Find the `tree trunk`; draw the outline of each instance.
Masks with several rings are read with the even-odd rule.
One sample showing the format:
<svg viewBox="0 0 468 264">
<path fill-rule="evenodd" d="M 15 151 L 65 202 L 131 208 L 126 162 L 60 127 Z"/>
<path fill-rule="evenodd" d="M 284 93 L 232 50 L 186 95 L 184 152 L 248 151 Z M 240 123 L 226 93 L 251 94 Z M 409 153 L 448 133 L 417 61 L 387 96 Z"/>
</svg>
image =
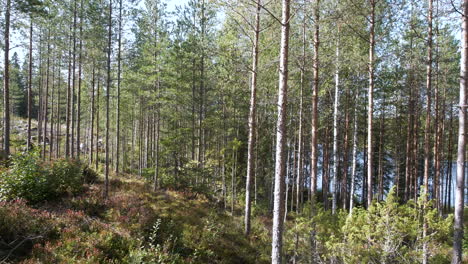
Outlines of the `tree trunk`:
<svg viewBox="0 0 468 264">
<path fill-rule="evenodd" d="M 468 27 L 468 0 L 464 0 L 463 5 L 462 30 L 462 35 L 461 39 L 462 43 L 462 52 L 460 68 L 460 83 L 459 116 L 458 144 L 457 151 L 457 172 L 455 196 L 454 237 L 453 250 L 452 264 L 461 264 L 463 260 L 462 254 L 463 250 L 462 248 L 464 232 L 464 203 L 465 195 L 464 197 L 465 185 L 465 169 L 464 162 L 465 164 L 466 137 L 465 133 L 466 125 L 466 111 L 467 105 L 466 94 L 468 73 L 467 75 L 468 59 L 468 37 L 467 33 Z"/>
<path fill-rule="evenodd" d="M 319 48 L 320 40 L 319 36 L 320 29 L 319 25 L 320 13 L 320 0 L 316 0 L 316 4 L 314 12 L 315 18 L 314 41 L 313 73 L 312 103 L 312 121 L 311 144 L 311 182 L 310 186 L 311 190 L 311 201 L 312 205 L 314 205 L 317 186 L 317 172 L 318 150 L 317 140 L 318 138 L 318 114 L 317 110 L 318 104 L 319 80 Z"/>
<path fill-rule="evenodd" d="M 71 34 L 69 39 L 68 60 L 68 67 L 67 88 L 67 93 L 66 98 L 67 96 L 66 117 L 66 133 L 65 152 L 66 157 L 67 159 L 70 155 L 70 131 L 71 111 L 72 111 L 71 106 L 72 95 L 71 86 L 71 74 L 72 76 L 71 67 L 71 46 L 72 38 Z M 72 28 L 70 25 L 70 30 L 71 32 Z"/>
<path fill-rule="evenodd" d="M 100 109 L 100 73 L 98 69 L 97 78 L 97 85 L 96 90 L 97 88 L 96 101 L 96 108 L 95 106 L 96 112 L 96 145 L 95 170 L 98 171 L 99 165 L 99 124 L 100 120 L 99 115 Z"/>
<path fill-rule="evenodd" d="M 340 43 L 339 38 L 340 30 L 338 24 L 338 38 L 336 44 L 336 50 L 335 57 L 336 61 L 335 70 L 335 91 L 334 100 L 333 123 L 333 165 L 332 169 L 333 173 L 332 180 L 332 214 L 336 214 L 337 205 L 337 201 L 338 173 L 338 118 L 339 112 L 338 114 L 339 102 L 339 75 L 340 65 L 339 67 L 340 61 Z"/>
<path fill-rule="evenodd" d="M 29 55 L 28 80 L 27 101 L 27 113 L 28 117 L 27 138 L 27 150 L 30 150 L 31 146 L 31 129 L 32 107 L 32 84 L 33 52 L 33 23 L 32 14 L 30 17 L 29 39 Z"/>
<path fill-rule="evenodd" d="M 329 208 L 329 201 L 328 197 L 329 193 L 329 185 L 330 187 L 329 178 L 329 168 L 330 160 L 329 162 L 330 150 L 330 130 L 328 124 L 325 128 L 325 142 L 323 146 L 322 165 L 322 191 L 323 205 L 324 209 L 328 210 Z"/>
<path fill-rule="evenodd" d="M 111 47 L 112 41 L 112 0 L 110 0 L 109 3 L 108 31 L 108 36 L 107 59 L 107 76 L 106 99 L 106 130 L 105 163 L 105 189 L 104 196 L 108 199 L 109 183 L 109 150 L 110 152 L 109 146 L 110 118 L 109 113 L 110 115 L 110 100 L 111 78 L 111 51 L 112 45 Z"/>
<path fill-rule="evenodd" d="M 284 203 L 284 195 L 285 159 L 285 152 L 287 108 L 288 70 L 289 33 L 290 4 L 290 0 L 282 0 L 282 22 L 280 56 L 279 79 L 278 104 L 278 114 L 276 132 L 276 152 L 275 173 L 273 222 L 272 233 L 272 264 L 282 264 L 282 247 Z"/>
<path fill-rule="evenodd" d="M 49 76 L 50 70 L 49 72 L 50 62 L 50 30 L 48 30 L 47 45 L 47 56 L 46 71 L 46 75 L 45 92 L 43 95 L 44 99 L 43 104 L 43 133 L 42 142 L 43 146 L 42 153 L 42 159 L 45 160 L 46 155 L 47 137 L 47 133 L 48 113 L 48 109 L 49 87 Z"/>
<path fill-rule="evenodd" d="M 251 188 L 252 178 L 255 172 L 255 161 L 254 152 L 256 144 L 255 132 L 256 128 L 256 109 L 257 77 L 257 70 L 258 58 L 259 48 L 258 50 L 260 27 L 260 20 L 261 0 L 256 0 L 257 2 L 255 19 L 254 38 L 252 50 L 252 64 L 251 87 L 249 118 L 248 144 L 247 163 L 246 189 L 245 193 L 246 199 L 245 203 L 244 226 L 245 227 L 244 231 L 245 235 L 249 236 L 251 225 Z"/>
<path fill-rule="evenodd" d="M 370 207 L 373 197 L 373 138 L 373 101 L 374 79 L 374 62 L 375 40 L 375 12 L 376 0 L 370 0 L 371 9 L 370 14 L 370 22 L 369 55 L 369 82 L 368 97 L 367 134 L 367 155 L 368 159 L 367 164 L 367 207 Z"/>
<path fill-rule="evenodd" d="M 354 123 L 353 140 L 352 161 L 351 179 L 350 194 L 350 198 L 349 213 L 352 214 L 352 212 L 354 204 L 354 189 L 356 173 L 357 161 L 357 132 L 358 128 L 357 123 L 357 106 L 358 96 L 356 96 L 356 100 L 354 110 Z"/>
<path fill-rule="evenodd" d="M 383 166 L 384 146 L 384 132 L 385 126 L 384 128 L 385 122 L 385 110 L 384 108 L 381 112 L 380 129 L 379 134 L 379 141 L 378 172 L 378 201 L 382 201 L 383 200 L 384 186 L 384 170 Z M 385 99 L 382 106 L 383 107 L 385 107 Z"/>
<path fill-rule="evenodd" d="M 119 6 L 118 39 L 118 48 L 117 61 L 118 65 L 117 74 L 117 107 L 116 112 L 117 110 L 116 125 L 116 152 L 115 171 L 117 175 L 119 174 L 120 156 L 120 113 L 121 81 L 121 50 L 122 28 L 122 13 L 123 5 L 122 0 L 119 0 Z"/>
<path fill-rule="evenodd" d="M 349 88 L 346 88 L 346 101 L 344 131 L 344 139 L 343 146 L 344 144 L 343 151 L 343 173 L 341 183 L 341 189 L 340 194 L 342 201 L 342 206 L 344 210 L 346 210 L 346 206 L 348 202 L 348 175 L 349 153 L 349 130 L 350 122 L 349 99 L 350 95 Z"/>
<path fill-rule="evenodd" d="M 76 143 L 77 158 L 80 159 L 81 145 L 80 139 L 81 121 L 81 96 L 82 74 L 82 63 L 83 65 L 82 57 L 83 53 L 82 51 L 83 43 L 82 45 L 83 31 L 83 12 L 84 6 L 83 8 L 84 3 L 83 0 L 81 0 L 80 9 L 80 15 L 79 38 L 79 52 L 78 65 L 79 63 L 78 70 L 78 81 L 77 104 L 77 109 L 76 113 L 77 117 L 77 126 L 76 131 L 77 129 L 76 137 L 77 145 Z"/>
<path fill-rule="evenodd" d="M 89 149 L 90 147 L 89 156 L 89 164 L 91 165 L 93 161 L 93 157 L 94 135 L 93 136 L 94 131 L 95 111 L 95 65 L 93 61 L 92 71 L 91 88 L 91 94 L 90 115 L 90 142 Z"/>
<path fill-rule="evenodd" d="M 4 149 L 4 154 L 8 156 L 10 153 L 10 106 L 9 83 L 10 76 L 9 73 L 9 61 L 10 39 L 10 20 L 11 4 L 11 0 L 6 0 L 5 13 L 5 24 L 4 39 L 5 43 L 4 52 L 4 77 L 3 75 L 4 83 L 3 89 L 4 91 L 4 122 L 3 127 L 4 141 L 3 145 Z"/>
<path fill-rule="evenodd" d="M 429 194 L 429 183 L 430 149 L 430 134 L 431 112 L 431 101 L 432 79 L 432 28 L 433 0 L 428 0 L 428 33 L 427 62 L 426 85 L 426 116 L 425 125 L 424 148 L 424 192 L 427 194 L 422 198 L 426 201 Z M 428 255 L 427 240 L 423 244 L 423 264 L 428 263 Z M 423 238 L 426 238 L 428 225 L 427 221 L 424 217 L 423 230 Z M 426 202 L 424 204 L 424 213 L 426 208 Z"/>
<path fill-rule="evenodd" d="M 302 41 L 303 39 L 302 48 L 302 59 L 300 71 L 301 71 L 300 78 L 300 92 L 299 113 L 298 142 L 297 161 L 296 196 L 296 211 L 299 212 L 301 211 L 302 201 L 301 199 L 303 187 L 303 144 L 303 103 L 304 95 L 303 97 L 305 82 L 305 76 L 306 54 L 306 28 L 305 15 L 302 26 Z"/>
</svg>

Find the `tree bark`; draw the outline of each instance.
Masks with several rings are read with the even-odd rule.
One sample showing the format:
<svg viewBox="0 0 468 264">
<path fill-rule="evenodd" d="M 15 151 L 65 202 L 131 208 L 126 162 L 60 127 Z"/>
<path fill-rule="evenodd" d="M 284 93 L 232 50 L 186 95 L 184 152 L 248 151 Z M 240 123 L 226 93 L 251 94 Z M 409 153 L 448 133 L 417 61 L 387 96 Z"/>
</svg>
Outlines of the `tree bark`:
<svg viewBox="0 0 468 264">
<path fill-rule="evenodd" d="M 281 264 L 282 262 L 283 227 L 284 201 L 284 195 L 285 159 L 285 152 L 287 108 L 288 73 L 289 30 L 290 24 L 289 20 L 290 16 L 290 0 L 282 0 L 282 19 L 280 56 L 279 79 L 278 102 L 278 114 L 276 132 L 276 149 L 274 197 L 273 223 L 272 234 L 272 264 Z"/>
<path fill-rule="evenodd" d="M 122 28 L 122 13 L 123 5 L 122 0 L 119 0 L 119 9 L 118 36 L 118 40 L 117 69 L 117 107 L 116 112 L 117 110 L 116 125 L 116 152 L 115 171 L 118 176 L 120 169 L 120 127 L 120 107 L 121 101 L 120 103 L 121 91 L 121 50 Z"/>
<path fill-rule="evenodd" d="M 106 99 L 106 129 L 105 164 L 105 189 L 104 196 L 108 199 L 109 187 L 109 153 L 110 149 L 109 148 L 110 144 L 109 140 L 110 126 L 110 100 L 111 78 L 111 53 L 112 45 L 111 47 L 112 41 L 112 0 L 109 0 L 109 6 L 108 29 L 108 35 L 107 58 L 107 76 Z"/>
<path fill-rule="evenodd" d="M 459 115 L 458 143 L 457 152 L 457 174 L 455 196 L 455 206 L 454 229 L 454 238 L 453 249 L 452 264 L 461 264 L 463 260 L 462 254 L 463 250 L 462 248 L 464 232 L 464 203 L 465 195 L 464 197 L 465 185 L 465 167 L 464 165 L 465 161 L 466 139 L 465 131 L 466 129 L 466 111 L 467 105 L 466 94 L 468 73 L 467 75 L 468 59 L 468 37 L 467 33 L 468 27 L 468 0 L 464 0 L 463 5 L 462 28 L 462 34 L 461 38 L 462 46 L 462 52 L 460 68 L 460 82 Z"/>
<path fill-rule="evenodd" d="M 251 188 L 252 178 L 255 173 L 255 161 L 254 152 L 256 144 L 255 132 L 256 130 L 256 113 L 257 73 L 258 58 L 259 48 L 258 50 L 260 27 L 260 20 L 261 0 L 256 0 L 257 2 L 255 20 L 254 37 L 252 51 L 252 62 L 251 85 L 250 105 L 249 114 L 248 148 L 247 159 L 247 169 L 245 201 L 244 228 L 245 227 L 244 231 L 245 235 L 249 236 L 251 225 Z"/>
<path fill-rule="evenodd" d="M 353 140 L 352 161 L 351 179 L 350 194 L 350 198 L 349 213 L 352 214 L 354 203 L 354 192 L 355 186 L 354 188 L 355 182 L 356 173 L 357 161 L 357 132 L 358 128 L 357 123 L 357 106 L 358 96 L 356 96 L 356 100 L 354 110 L 354 123 Z"/>
<path fill-rule="evenodd" d="M 27 113 L 28 117 L 27 138 L 27 150 L 30 150 L 31 146 L 31 130 L 32 108 L 32 84 L 33 52 L 33 19 L 31 14 L 30 18 L 29 39 L 29 55 L 28 80 L 27 101 Z"/>
<path fill-rule="evenodd" d="M 431 112 L 431 101 L 432 79 L 432 36 L 433 32 L 432 31 L 433 7 L 433 0 L 428 0 L 428 34 L 427 53 L 427 57 L 426 88 L 426 116 L 425 125 L 424 148 L 424 192 L 427 194 L 422 198 L 426 201 L 429 194 L 429 182 L 430 152 Z M 427 240 L 423 244 L 423 264 L 428 263 L 428 255 Z M 428 225 L 426 218 L 424 218 L 423 229 L 423 238 L 426 238 Z M 426 202 L 424 202 L 424 214 L 426 207 Z"/>
<path fill-rule="evenodd" d="M 93 155 L 94 149 L 93 151 L 94 143 L 94 134 L 93 136 L 94 131 L 95 111 L 95 65 L 93 61 L 92 71 L 91 88 L 91 94 L 90 115 L 90 144 L 89 149 L 90 147 L 89 156 L 89 164 L 91 165 L 93 161 Z"/>
<path fill-rule="evenodd" d="M 339 111 L 338 113 L 339 103 L 339 85 L 340 78 L 339 80 L 340 60 L 340 48 L 339 33 L 340 35 L 339 24 L 338 26 L 338 38 L 336 44 L 335 61 L 336 59 L 335 72 L 335 91 L 334 100 L 333 123 L 333 165 L 332 169 L 333 173 L 332 180 L 332 214 L 336 213 L 337 206 L 337 202 L 338 174 L 338 120 Z"/>
<path fill-rule="evenodd" d="M 49 78 L 50 70 L 49 72 L 50 62 L 50 30 L 48 30 L 47 45 L 47 54 L 46 73 L 45 92 L 43 95 L 44 99 L 43 104 L 43 133 L 42 142 L 43 146 L 42 151 L 42 159 L 45 160 L 46 155 L 47 137 L 47 133 L 48 113 L 48 109 L 49 87 Z"/>
<path fill-rule="evenodd" d="M 78 70 L 78 81 L 77 104 L 77 109 L 76 113 L 77 117 L 76 138 L 77 143 L 76 146 L 77 155 L 77 159 L 80 159 L 81 145 L 80 139 L 81 133 L 81 98 L 82 75 L 82 66 L 83 62 L 82 58 L 83 54 L 83 45 L 82 41 L 83 37 L 83 12 L 84 6 L 83 8 L 84 3 L 83 0 L 81 0 L 80 7 L 80 14 L 79 37 L 79 47 Z"/>
<path fill-rule="evenodd" d="M 4 88 L 3 86 L 4 94 L 4 117 L 3 132 L 4 140 L 3 144 L 4 150 L 4 154 L 8 156 L 10 153 L 10 106 L 9 83 L 10 76 L 9 73 L 9 61 L 10 39 L 10 20 L 11 4 L 11 0 L 6 0 L 5 11 L 5 24 L 4 39 L 5 43 L 4 54 L 4 77 L 3 75 L 4 83 Z"/>
<path fill-rule="evenodd" d="M 71 86 L 71 74 L 72 76 L 71 67 L 71 47 L 72 37 L 71 34 L 69 39 L 68 60 L 68 71 L 67 84 L 66 105 L 67 103 L 66 110 L 66 134 L 65 151 L 65 155 L 67 159 L 70 155 L 70 131 L 71 111 L 72 111 L 71 106 L 71 100 L 72 95 Z M 71 32 L 72 28 L 70 25 L 70 30 Z"/>
<path fill-rule="evenodd" d="M 370 12 L 370 22 L 369 55 L 369 81 L 368 96 L 367 135 L 367 155 L 368 159 L 367 164 L 367 207 L 370 207 L 373 197 L 373 132 L 373 101 L 374 79 L 374 68 L 375 34 L 375 12 L 376 0 L 370 0 L 371 9 Z"/>
<path fill-rule="evenodd" d="M 312 121 L 311 144 L 311 182 L 310 186 L 311 192 L 311 201 L 312 205 L 314 205 L 317 186 L 317 177 L 318 147 L 317 143 L 318 135 L 318 114 L 317 110 L 318 104 L 319 80 L 319 60 L 320 30 L 320 0 L 316 0 L 316 4 L 314 12 L 315 18 L 314 40 L 313 75 L 312 102 Z"/>
</svg>

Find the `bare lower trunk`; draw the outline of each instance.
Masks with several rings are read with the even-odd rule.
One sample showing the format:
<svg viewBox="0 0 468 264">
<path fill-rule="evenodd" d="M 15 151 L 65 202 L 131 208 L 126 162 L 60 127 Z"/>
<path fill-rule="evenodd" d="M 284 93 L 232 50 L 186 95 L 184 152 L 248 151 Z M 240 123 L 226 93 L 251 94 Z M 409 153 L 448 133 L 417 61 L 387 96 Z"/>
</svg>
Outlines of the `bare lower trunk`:
<svg viewBox="0 0 468 264">
<path fill-rule="evenodd" d="M 335 84 L 334 106 L 333 119 L 333 165 L 332 172 L 333 170 L 332 183 L 332 214 L 336 214 L 337 204 L 337 200 L 338 174 L 337 176 L 338 170 L 338 153 L 337 155 L 338 147 L 338 119 L 339 97 L 339 64 L 340 48 L 339 35 L 336 45 L 336 52 L 335 57 L 336 55 Z"/>
<path fill-rule="evenodd" d="M 452 264 L 461 264 L 463 260 L 462 254 L 463 250 L 462 248 L 464 232 L 464 203 L 465 195 L 464 197 L 465 181 L 465 170 L 464 162 L 465 164 L 466 137 L 465 133 L 466 125 L 466 107 L 467 102 L 466 98 L 467 82 L 468 74 L 467 76 L 468 58 L 468 37 L 467 33 L 468 27 L 468 0 L 464 0 L 463 6 L 462 29 L 462 35 L 461 39 L 462 43 L 462 49 L 460 76 L 460 84 L 459 115 L 458 145 L 457 152 L 457 174 L 455 196 L 454 238 Z"/>
<path fill-rule="evenodd" d="M 77 143 L 76 146 L 77 156 L 78 160 L 80 158 L 81 146 L 80 138 L 81 126 L 81 96 L 82 74 L 82 63 L 83 65 L 82 56 L 82 51 L 83 43 L 82 45 L 83 25 L 83 8 L 84 10 L 83 3 L 84 5 L 83 0 L 81 0 L 80 9 L 80 18 L 79 39 L 80 37 L 79 44 L 79 56 L 78 77 L 78 83 L 77 104 L 77 109 L 76 113 L 77 117 L 77 129 L 76 127 L 77 132 L 76 139 Z"/>
<path fill-rule="evenodd" d="M 300 82 L 300 92 L 299 113 L 299 117 L 298 140 L 297 163 L 296 193 L 296 211 L 299 212 L 301 211 L 302 202 L 301 195 L 302 197 L 303 183 L 303 138 L 303 97 L 305 81 L 305 75 L 306 53 L 306 27 L 305 18 L 304 18 L 302 30 L 303 43 L 302 44 L 302 60 Z"/>
<path fill-rule="evenodd" d="M 4 153 L 9 156 L 10 152 L 10 107 L 9 84 L 9 66 L 10 34 L 10 18 L 11 4 L 11 0 L 6 0 L 5 13 L 5 22 L 4 39 L 5 43 L 4 52 L 4 84 L 3 88 L 4 92 L 4 117 L 3 132 L 4 140 L 3 145 Z"/>
<path fill-rule="evenodd" d="M 280 56 L 279 79 L 278 102 L 278 115 L 276 129 L 276 152 L 275 173 L 273 221 L 272 234 L 272 264 L 281 264 L 282 262 L 283 227 L 284 207 L 284 195 L 285 159 L 285 152 L 286 148 L 285 144 L 286 138 L 287 101 L 288 79 L 288 65 L 289 35 L 290 0 L 282 0 L 282 22 L 281 39 Z"/>
<path fill-rule="evenodd" d="M 27 101 L 27 114 L 28 118 L 27 137 L 27 149 L 29 150 L 31 147 L 31 129 L 32 107 L 32 72 L 33 64 L 32 66 L 33 60 L 33 46 L 32 48 L 33 40 L 33 20 L 31 15 L 30 20 L 29 42 L 29 59 L 28 80 Z"/>
<path fill-rule="evenodd" d="M 374 79 L 374 61 L 375 39 L 375 10 L 376 0 L 370 0 L 371 7 L 370 18 L 369 58 L 369 81 L 368 98 L 367 133 L 367 155 L 368 159 L 367 164 L 367 204 L 368 208 L 371 205 L 373 197 L 373 138 L 373 101 Z"/>
<path fill-rule="evenodd" d="M 109 187 L 109 171 L 110 173 L 109 164 L 109 153 L 110 149 L 109 148 L 110 118 L 109 113 L 110 115 L 110 100 L 111 78 L 111 51 L 112 45 L 111 47 L 112 39 L 112 0 L 109 0 L 109 7 L 108 30 L 108 35 L 107 58 L 107 76 L 106 99 L 106 140 L 105 145 L 106 143 L 105 150 L 105 187 L 104 196 L 108 199 Z"/>
<path fill-rule="evenodd" d="M 354 204 L 354 189 L 356 173 L 357 161 L 357 128 L 358 130 L 357 123 L 357 102 L 358 96 L 356 96 L 356 99 L 354 113 L 354 123 L 353 140 L 352 161 L 351 179 L 350 194 L 350 204 L 349 213 L 352 214 L 352 212 Z"/>
<path fill-rule="evenodd" d="M 245 235 L 249 235 L 250 231 L 251 205 L 251 186 L 252 178 L 255 172 L 254 170 L 255 166 L 254 161 L 255 161 L 254 152 L 256 144 L 255 132 L 256 128 L 256 109 L 257 77 L 258 52 L 258 47 L 260 28 L 260 14 L 261 4 L 260 0 L 257 0 L 257 8 L 255 21 L 254 36 L 253 48 L 252 55 L 252 65 L 251 88 L 249 119 L 248 145 L 247 162 L 246 193 L 244 221 L 244 231 Z"/>
<path fill-rule="evenodd" d="M 89 148 L 90 148 L 89 153 L 89 164 L 91 165 L 93 161 L 93 157 L 94 137 L 93 135 L 94 131 L 95 111 L 95 67 L 94 62 L 92 68 L 91 90 L 91 94 L 90 115 L 90 136 L 89 134 L 90 139 L 90 143 Z"/>
<path fill-rule="evenodd" d="M 46 156 L 47 136 L 48 112 L 48 108 L 49 88 L 49 75 L 50 73 L 49 69 L 50 65 L 50 29 L 48 33 L 47 44 L 47 56 L 46 71 L 46 75 L 45 92 L 43 95 L 44 99 L 43 104 L 43 134 L 42 141 L 43 145 L 42 154 L 42 158 L 44 161 Z"/>
<path fill-rule="evenodd" d="M 116 152 L 115 171 L 117 175 L 119 174 L 120 157 L 120 100 L 121 94 L 120 96 L 121 90 L 121 48 L 122 26 L 122 0 L 120 0 L 119 3 L 119 19 L 118 52 L 117 59 L 118 63 L 117 78 L 117 100 L 116 133 Z"/>
<path fill-rule="evenodd" d="M 429 193 L 429 184 L 430 150 L 430 135 L 431 113 L 431 101 L 432 79 L 432 24 L 433 4 L 433 0 L 428 0 L 429 7 L 428 14 L 428 37 L 427 60 L 426 87 L 426 116 L 425 125 L 424 148 L 424 191 L 427 195 L 423 198 L 426 200 Z M 428 254 L 429 254 L 426 240 L 423 244 L 423 264 L 428 263 Z M 428 224 L 426 219 L 424 219 L 423 228 L 423 235 L 424 239 L 427 235 Z M 426 208 L 426 203 L 424 203 L 424 211 Z"/>
<path fill-rule="evenodd" d="M 319 11 L 320 0 L 316 0 L 316 6 L 314 11 L 315 15 L 314 45 L 313 72 L 312 104 L 312 121 L 311 144 L 311 182 L 310 186 L 311 192 L 311 198 L 312 206 L 314 202 L 317 186 L 317 172 L 318 150 L 317 140 L 318 136 L 318 114 L 317 110 L 318 106 L 319 79 L 319 46 L 320 42 L 319 35 L 320 30 L 319 25 L 320 14 Z"/>
</svg>

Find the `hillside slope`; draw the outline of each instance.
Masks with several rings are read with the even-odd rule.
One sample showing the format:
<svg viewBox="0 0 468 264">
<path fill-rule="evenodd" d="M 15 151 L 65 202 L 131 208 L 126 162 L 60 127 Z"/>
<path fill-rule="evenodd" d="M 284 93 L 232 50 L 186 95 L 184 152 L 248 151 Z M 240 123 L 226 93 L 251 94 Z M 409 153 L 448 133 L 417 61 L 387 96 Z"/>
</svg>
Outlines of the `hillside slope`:
<svg viewBox="0 0 468 264">
<path fill-rule="evenodd" d="M 267 263 L 269 258 L 267 230 L 257 230 L 258 235 L 252 235 L 250 241 L 243 236 L 240 218 L 231 217 L 205 199 L 190 193 L 167 191 L 152 192 L 145 181 L 129 176 L 112 179 L 110 186 L 112 186 L 110 198 L 106 201 L 102 197 L 102 182 L 87 186 L 85 191 L 77 196 L 69 196 L 52 203 L 43 204 L 34 209 L 20 201 L 3 203 L 0 210 L 1 228 L 9 230 L 18 236 L 15 246 L 10 249 L 5 245 L 0 253 L 1 259 L 16 263 Z"/>
</svg>

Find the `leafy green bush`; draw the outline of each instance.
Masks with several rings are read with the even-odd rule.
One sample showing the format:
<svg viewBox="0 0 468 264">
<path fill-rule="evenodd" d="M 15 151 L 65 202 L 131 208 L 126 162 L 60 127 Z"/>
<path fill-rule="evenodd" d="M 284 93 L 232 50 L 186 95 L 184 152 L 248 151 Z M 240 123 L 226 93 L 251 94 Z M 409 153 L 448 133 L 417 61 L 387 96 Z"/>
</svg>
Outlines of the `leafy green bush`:
<svg viewBox="0 0 468 264">
<path fill-rule="evenodd" d="M 96 171 L 92 169 L 88 166 L 87 165 L 83 168 L 83 172 L 84 182 L 90 184 L 95 183 L 98 179 L 99 175 Z"/>
<path fill-rule="evenodd" d="M 12 157 L 11 166 L 0 174 L 0 200 L 5 200 L 24 199 L 31 203 L 35 203 L 56 198 L 66 193 L 71 193 L 75 194 L 81 190 L 84 182 L 93 178 L 95 173 L 88 168 L 83 174 L 83 166 L 77 161 L 62 159 L 57 160 L 51 163 L 43 163 L 41 160 L 37 151 L 33 151 L 26 154 L 19 154 Z"/>
<path fill-rule="evenodd" d="M 33 203 L 47 199 L 55 195 L 56 186 L 54 181 L 50 181 L 48 177 L 48 173 L 42 165 L 39 157 L 38 152 L 31 152 L 25 155 L 17 155 L 13 156 L 11 162 L 12 164 L 10 168 L 2 173 L 0 177 L 0 200 L 12 200 L 21 198 Z"/>
<path fill-rule="evenodd" d="M 303 215 L 295 216 L 295 221 L 290 223 L 286 236 L 286 249 L 291 259 L 294 254 L 297 260 L 313 258 L 322 261 L 338 261 L 344 263 L 417 263 L 421 262 L 423 244 L 427 242 L 430 263 L 446 263 L 450 261 L 450 246 L 452 225 L 453 219 L 452 214 L 445 218 L 439 216 L 437 210 L 432 208 L 430 202 L 425 201 L 423 194 L 417 204 L 411 201 L 406 204 L 399 204 L 393 189 L 388 195 L 386 201 L 373 203 L 369 209 L 357 208 L 353 209 L 353 214 L 349 215 L 346 211 L 339 211 L 334 215 L 320 208 L 315 209 L 315 215 L 311 221 L 306 210 Z M 315 234 L 315 247 L 314 256 L 309 255 L 311 244 L 307 241 L 311 233 Z M 428 223 L 427 236 L 423 237 L 423 222 Z"/>
<path fill-rule="evenodd" d="M 79 192 L 84 182 L 84 176 L 82 170 L 81 164 L 73 160 L 59 159 L 50 164 L 47 169 L 48 175 L 46 176 L 48 179 L 56 189 L 56 194 L 69 193 L 67 192 L 75 193 Z"/>
</svg>

